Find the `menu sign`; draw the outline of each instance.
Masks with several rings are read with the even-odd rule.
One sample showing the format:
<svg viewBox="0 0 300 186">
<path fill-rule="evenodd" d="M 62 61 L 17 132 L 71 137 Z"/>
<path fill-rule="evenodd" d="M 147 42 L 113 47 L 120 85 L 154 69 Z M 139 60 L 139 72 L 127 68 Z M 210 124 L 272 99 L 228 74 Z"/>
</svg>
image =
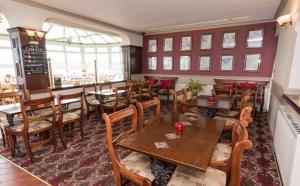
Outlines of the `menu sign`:
<svg viewBox="0 0 300 186">
<path fill-rule="evenodd" d="M 48 72 L 48 66 L 47 61 L 46 50 L 42 47 L 41 47 L 37 44 L 29 44 L 24 46 L 22 51 L 23 55 L 24 69 L 25 74 L 47 74 Z"/>
</svg>

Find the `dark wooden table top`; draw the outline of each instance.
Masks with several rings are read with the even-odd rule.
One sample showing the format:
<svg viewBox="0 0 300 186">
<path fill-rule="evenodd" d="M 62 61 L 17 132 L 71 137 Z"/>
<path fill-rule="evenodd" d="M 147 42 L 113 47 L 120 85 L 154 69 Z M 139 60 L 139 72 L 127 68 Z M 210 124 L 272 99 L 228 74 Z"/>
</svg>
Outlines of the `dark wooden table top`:
<svg viewBox="0 0 300 186">
<path fill-rule="evenodd" d="M 98 91 L 94 92 L 96 91 L 87 92 L 88 95 L 92 95 L 103 96 L 112 96 L 116 94 L 116 92 L 111 89 L 107 89 L 107 90 Z M 120 94 L 125 92 L 125 90 L 118 90 L 118 94 L 119 92 Z"/>
<path fill-rule="evenodd" d="M 162 118 L 154 120 L 146 127 L 118 143 L 117 145 L 131 150 L 136 151 L 161 160 L 175 164 L 187 166 L 201 171 L 205 171 L 211 158 L 215 147 L 219 139 L 224 127 L 225 121 L 206 118 L 199 115 L 197 120 L 193 122 L 191 126 L 185 126 L 181 138 L 170 140 L 166 138 L 166 134 L 175 132 L 175 123 L 179 121 L 187 121 L 187 117 L 182 113 L 169 113 Z M 169 148 L 159 149 L 155 147 L 155 142 L 164 142 L 168 144 Z"/>
<path fill-rule="evenodd" d="M 9 115 L 20 114 L 21 112 L 20 104 L 18 103 L 14 104 L 10 104 L 4 105 L 0 105 L 0 113 L 8 114 Z M 80 100 L 75 98 L 73 99 L 64 100 L 63 99 L 62 104 L 69 104 L 74 103 L 79 101 Z M 55 105 L 58 105 L 56 98 L 55 100 Z"/>
<path fill-rule="evenodd" d="M 189 106 L 201 107 L 213 109 L 221 109 L 230 110 L 232 107 L 235 101 L 236 97 L 234 96 L 217 96 L 216 101 L 217 102 L 212 103 L 209 99 L 210 96 L 200 95 L 202 96 L 197 96 L 197 97 L 187 101 L 186 105 Z"/>
<path fill-rule="evenodd" d="M 32 186 L 42 186 L 51 185 L 44 181 L 28 172 L 22 168 L 18 166 L 6 159 L 1 156 L 0 157 L 0 185 L 13 185 Z"/>
</svg>

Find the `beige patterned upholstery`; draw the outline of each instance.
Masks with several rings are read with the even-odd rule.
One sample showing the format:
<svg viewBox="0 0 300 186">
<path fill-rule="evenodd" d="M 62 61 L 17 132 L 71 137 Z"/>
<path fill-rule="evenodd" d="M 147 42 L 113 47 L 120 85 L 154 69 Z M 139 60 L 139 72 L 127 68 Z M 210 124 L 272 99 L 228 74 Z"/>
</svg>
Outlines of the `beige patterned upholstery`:
<svg viewBox="0 0 300 186">
<path fill-rule="evenodd" d="M 189 168 L 182 166 L 177 166 L 177 167 L 170 180 L 168 184 L 168 186 L 225 186 L 226 184 L 226 174 L 223 172 L 219 170 L 210 167 L 209 166 L 205 172 L 201 172 L 194 169 Z"/>
<path fill-rule="evenodd" d="M 225 126 L 225 128 L 232 128 L 233 130 L 234 125 L 240 121 L 234 118 L 230 118 L 226 117 L 215 116 L 214 119 L 225 120 L 226 121 Z"/>
<path fill-rule="evenodd" d="M 159 94 L 166 94 L 168 90 L 168 89 L 159 89 Z M 170 94 L 171 94 L 175 91 L 173 89 L 169 89 L 169 95 Z"/>
<path fill-rule="evenodd" d="M 143 177 L 147 178 L 152 182 L 155 178 L 152 174 L 151 172 L 150 161 L 148 157 L 138 153 L 134 152 L 130 154 L 125 158 L 120 161 L 120 162 L 125 168 Z"/>
<path fill-rule="evenodd" d="M 14 125 L 18 125 L 23 124 L 23 119 L 21 118 L 14 118 Z M 5 126 L 9 126 L 9 125 L 8 121 L 4 120 L 6 121 L 0 121 L 0 126 L 3 130 Z"/>
<path fill-rule="evenodd" d="M 29 124 L 28 133 L 33 133 L 39 131 L 43 129 L 50 128 L 52 125 L 49 121 L 43 120 L 39 121 L 34 121 Z M 10 129 L 13 129 L 14 131 L 21 132 L 23 130 L 24 126 L 25 125 L 18 125 L 10 127 Z"/>
<path fill-rule="evenodd" d="M 67 113 L 63 114 L 63 122 L 62 120 L 63 123 L 73 120 L 78 119 L 81 117 L 77 114 L 72 112 Z"/>
<path fill-rule="evenodd" d="M 104 102 L 105 103 L 112 102 L 116 100 L 116 97 L 108 96 L 110 97 L 105 97 Z"/>
<path fill-rule="evenodd" d="M 219 111 L 215 114 L 219 116 L 232 117 L 236 116 L 240 113 L 236 111 L 230 111 L 232 110 L 228 111 Z"/>
<path fill-rule="evenodd" d="M 232 147 L 228 144 L 226 144 L 218 143 L 215 148 L 211 159 L 211 162 L 216 161 L 217 161 L 217 162 L 222 164 L 227 162 L 230 158 L 232 151 Z"/>
</svg>

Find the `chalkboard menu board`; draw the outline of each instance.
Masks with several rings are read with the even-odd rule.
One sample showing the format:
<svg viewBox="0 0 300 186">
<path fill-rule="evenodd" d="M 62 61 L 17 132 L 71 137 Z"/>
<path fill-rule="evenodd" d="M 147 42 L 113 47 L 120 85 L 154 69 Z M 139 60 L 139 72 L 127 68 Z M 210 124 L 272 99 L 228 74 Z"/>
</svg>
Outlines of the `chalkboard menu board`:
<svg viewBox="0 0 300 186">
<path fill-rule="evenodd" d="M 34 44 L 29 44 L 24 46 L 23 47 L 23 51 L 22 49 L 23 54 L 24 72 L 27 74 L 47 74 L 48 72 L 48 68 L 46 52 L 44 48 Z"/>
</svg>

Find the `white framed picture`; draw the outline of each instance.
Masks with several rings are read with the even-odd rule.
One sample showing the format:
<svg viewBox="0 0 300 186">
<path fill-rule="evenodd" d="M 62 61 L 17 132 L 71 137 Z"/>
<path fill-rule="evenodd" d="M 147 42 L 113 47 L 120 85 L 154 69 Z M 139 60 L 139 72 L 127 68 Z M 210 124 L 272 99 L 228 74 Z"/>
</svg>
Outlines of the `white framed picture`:
<svg viewBox="0 0 300 186">
<path fill-rule="evenodd" d="M 157 70 L 157 57 L 149 57 L 148 60 L 148 70 Z"/>
<path fill-rule="evenodd" d="M 236 32 L 227 32 L 229 33 L 224 33 L 223 38 L 222 48 L 225 49 L 232 49 L 236 47 Z"/>
<path fill-rule="evenodd" d="M 223 71 L 231 71 L 233 70 L 234 62 L 234 56 L 232 55 L 223 55 L 221 56 L 220 65 L 220 70 Z"/>
<path fill-rule="evenodd" d="M 164 56 L 163 59 L 163 70 L 173 70 L 173 57 L 169 56 Z"/>
<path fill-rule="evenodd" d="M 264 34 L 264 30 L 262 29 L 259 29 L 255 30 L 250 30 L 248 33 L 247 44 L 247 48 L 261 48 L 263 45 Z"/>
<path fill-rule="evenodd" d="M 211 61 L 211 56 L 200 56 L 199 59 L 199 71 L 210 71 Z"/>
<path fill-rule="evenodd" d="M 151 52 L 157 52 L 157 40 L 156 39 L 152 39 L 148 41 L 148 51 Z"/>
<path fill-rule="evenodd" d="M 190 36 L 184 36 L 183 38 L 182 36 L 181 47 L 181 51 L 187 51 L 192 49 L 192 37 Z"/>
<path fill-rule="evenodd" d="M 261 54 L 246 54 L 245 57 L 245 63 L 244 70 L 246 71 L 250 71 L 255 72 L 259 71 L 260 66 L 261 62 Z"/>
<path fill-rule="evenodd" d="M 213 35 L 211 34 L 202 34 L 201 36 L 200 45 L 200 49 L 203 50 L 208 50 L 212 49 L 212 47 Z"/>
<path fill-rule="evenodd" d="M 173 38 L 164 38 L 164 45 L 163 50 L 166 52 L 173 51 Z"/>
<path fill-rule="evenodd" d="M 183 71 L 187 71 L 191 69 L 191 57 L 189 56 L 180 56 L 180 70 Z"/>
</svg>

